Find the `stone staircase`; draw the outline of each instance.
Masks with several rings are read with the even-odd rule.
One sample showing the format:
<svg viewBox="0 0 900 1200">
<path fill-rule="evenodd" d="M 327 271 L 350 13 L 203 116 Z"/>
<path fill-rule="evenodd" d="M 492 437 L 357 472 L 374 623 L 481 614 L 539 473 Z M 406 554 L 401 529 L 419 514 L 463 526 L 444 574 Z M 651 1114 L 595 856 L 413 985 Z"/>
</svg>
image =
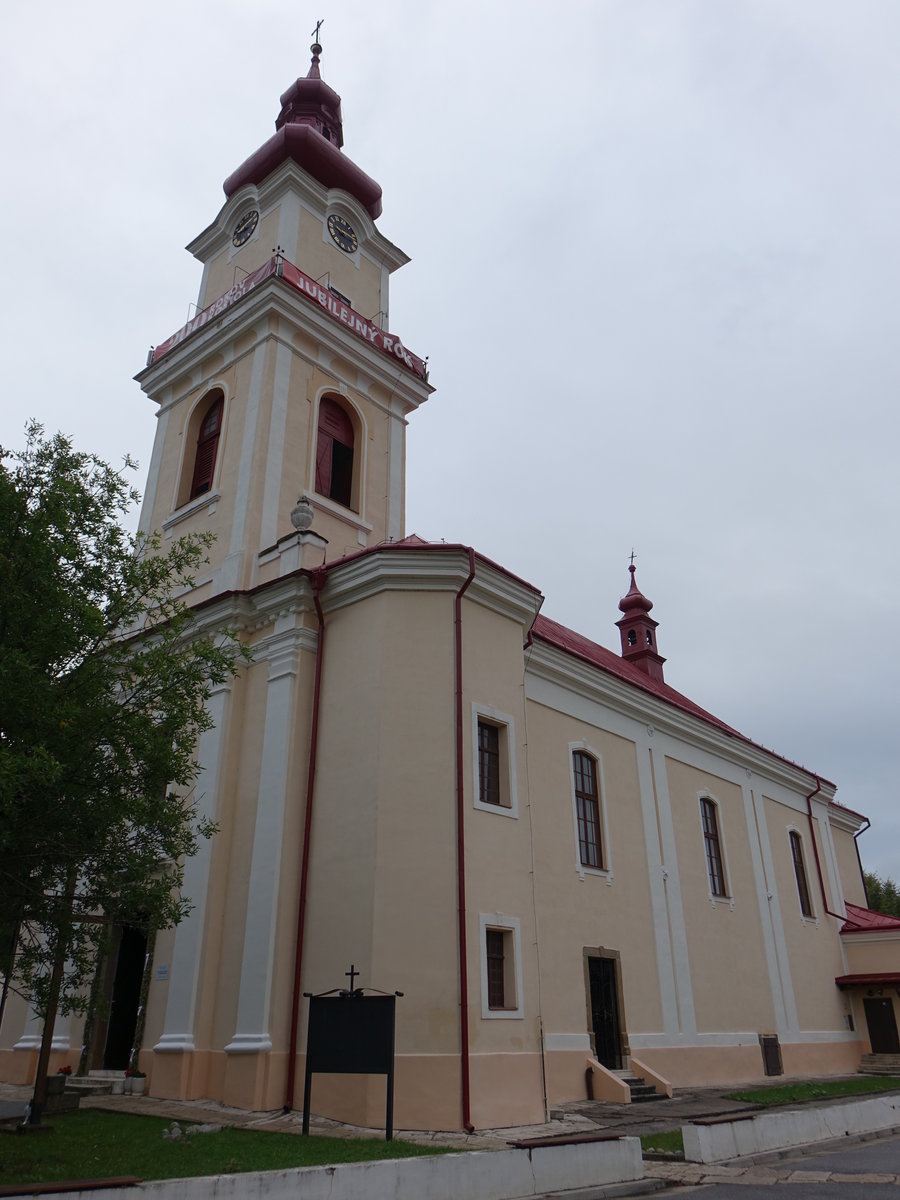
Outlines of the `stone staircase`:
<svg viewBox="0 0 900 1200">
<path fill-rule="evenodd" d="M 631 1104 L 642 1103 L 668 1099 L 665 1095 L 657 1092 L 653 1085 L 647 1084 L 642 1077 L 634 1077 L 627 1069 L 614 1072 L 623 1082 L 627 1084 L 631 1093 Z"/>
<path fill-rule="evenodd" d="M 66 1089 L 86 1095 L 121 1094 L 124 1088 L 125 1075 L 123 1071 L 101 1070 L 90 1070 L 87 1076 L 69 1076 L 66 1082 Z"/>
<path fill-rule="evenodd" d="M 879 1075 L 900 1075 L 900 1054 L 867 1054 L 862 1057 L 858 1070 L 859 1073 Z"/>
</svg>

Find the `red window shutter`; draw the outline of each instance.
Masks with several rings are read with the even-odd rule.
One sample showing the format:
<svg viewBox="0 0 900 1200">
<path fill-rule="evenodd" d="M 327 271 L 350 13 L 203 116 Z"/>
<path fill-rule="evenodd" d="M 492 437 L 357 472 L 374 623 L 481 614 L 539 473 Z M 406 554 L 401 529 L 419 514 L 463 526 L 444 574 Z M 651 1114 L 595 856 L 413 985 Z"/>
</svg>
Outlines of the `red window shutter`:
<svg viewBox="0 0 900 1200">
<path fill-rule="evenodd" d="M 223 410 L 223 399 L 220 395 L 210 409 L 203 421 L 199 432 L 190 495 L 192 499 L 210 490 L 212 486 Z"/>
<path fill-rule="evenodd" d="M 315 491 L 346 506 L 350 505 L 352 484 L 354 432 L 350 418 L 344 409 L 330 397 L 323 397 L 319 407 L 316 457 Z"/>
</svg>

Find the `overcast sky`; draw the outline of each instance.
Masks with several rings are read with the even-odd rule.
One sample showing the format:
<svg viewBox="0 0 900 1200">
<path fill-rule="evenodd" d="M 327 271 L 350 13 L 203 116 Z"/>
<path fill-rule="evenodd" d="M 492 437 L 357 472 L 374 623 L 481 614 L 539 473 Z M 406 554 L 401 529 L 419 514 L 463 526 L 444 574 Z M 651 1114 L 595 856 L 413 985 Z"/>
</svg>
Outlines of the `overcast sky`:
<svg viewBox="0 0 900 1200">
<path fill-rule="evenodd" d="M 642 589 L 654 602 L 667 681 L 757 741 L 837 782 L 840 801 L 870 816 L 875 828 L 860 839 L 864 865 L 899 879 L 897 555 L 900 235 L 900 4 L 895 0 L 606 0 L 432 4 L 417 0 L 325 4 L 316 10 L 283 0 L 137 4 L 49 1 L 7 11 L 0 60 L 4 242 L 2 444 L 17 447 L 30 415 L 116 463 L 129 451 L 147 468 L 155 411 L 133 380 L 149 349 L 180 327 L 197 297 L 201 268 L 182 247 L 214 218 L 223 201 L 222 181 L 273 132 L 281 92 L 307 68 L 314 20 L 324 16 L 322 75 L 343 97 L 345 152 L 384 187 L 382 232 L 413 258 L 393 279 L 391 327 L 413 351 L 429 357 L 435 395 L 409 424 L 408 532 L 472 544 L 543 590 L 544 613 L 613 648 L 632 546 Z"/>
</svg>

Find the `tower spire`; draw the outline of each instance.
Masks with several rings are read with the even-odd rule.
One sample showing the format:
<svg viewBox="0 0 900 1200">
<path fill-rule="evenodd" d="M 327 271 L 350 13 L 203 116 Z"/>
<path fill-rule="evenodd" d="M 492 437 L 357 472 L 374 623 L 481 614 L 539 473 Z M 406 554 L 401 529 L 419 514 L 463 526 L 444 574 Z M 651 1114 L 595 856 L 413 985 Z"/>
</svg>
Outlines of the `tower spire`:
<svg viewBox="0 0 900 1200">
<path fill-rule="evenodd" d="M 623 658 L 631 663 L 659 682 L 664 682 L 663 667 L 665 660 L 657 651 L 656 634 L 658 623 L 649 614 L 654 604 L 641 593 L 635 578 L 634 552 L 632 551 L 629 568 L 630 578 L 629 590 L 619 602 L 618 608 L 624 615 L 615 623 L 620 631 Z"/>
</svg>

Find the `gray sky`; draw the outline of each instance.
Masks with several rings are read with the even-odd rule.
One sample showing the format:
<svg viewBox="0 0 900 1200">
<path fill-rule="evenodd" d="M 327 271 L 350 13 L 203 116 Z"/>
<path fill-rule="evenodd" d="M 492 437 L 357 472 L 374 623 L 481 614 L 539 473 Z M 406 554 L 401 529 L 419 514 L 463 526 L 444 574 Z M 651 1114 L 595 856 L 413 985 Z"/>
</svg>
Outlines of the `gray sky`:
<svg viewBox="0 0 900 1200">
<path fill-rule="evenodd" d="M 654 602 L 667 681 L 756 740 L 838 782 L 840 801 L 871 816 L 874 828 L 860 840 L 865 866 L 900 879 L 898 773 L 897 514 L 898 282 L 900 278 L 900 3 L 880 0 L 560 0 L 553 8 L 533 2 L 347 2 L 309 10 L 283 0 L 134 4 L 48 2 L 7 12 L 0 58 L 5 196 L 2 444 L 17 446 L 31 415 L 116 463 L 127 450 L 148 464 L 154 411 L 133 380 L 150 347 L 180 327 L 198 290 L 201 267 L 181 248 L 213 219 L 223 200 L 221 181 L 272 133 L 282 91 L 309 66 L 310 29 L 324 15 L 322 75 L 343 97 L 345 152 L 384 187 L 382 231 L 414 260 L 393 278 L 392 327 L 413 351 L 429 356 L 435 396 L 411 421 L 408 446 L 408 531 L 470 543 L 543 589 L 544 613 L 611 647 L 633 545 L 641 588 Z"/>
</svg>

